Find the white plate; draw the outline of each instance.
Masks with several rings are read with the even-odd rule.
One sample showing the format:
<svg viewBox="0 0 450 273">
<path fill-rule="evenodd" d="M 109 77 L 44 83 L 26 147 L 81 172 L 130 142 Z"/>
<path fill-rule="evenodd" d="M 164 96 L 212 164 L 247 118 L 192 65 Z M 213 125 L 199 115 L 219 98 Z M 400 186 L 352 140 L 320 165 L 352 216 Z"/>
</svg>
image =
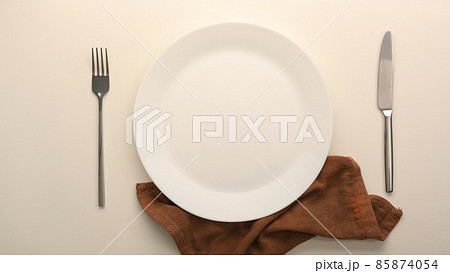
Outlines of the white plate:
<svg viewBox="0 0 450 273">
<path fill-rule="evenodd" d="M 156 184 L 172 201 L 187 211 L 201 217 L 213 220 L 231 222 L 257 219 L 279 211 L 291 203 L 307 189 L 321 170 L 329 150 L 332 134 L 332 106 L 326 86 L 319 72 L 305 52 L 273 82 L 275 78 L 302 50 L 298 45 L 278 32 L 260 26 L 244 23 L 223 23 L 200 28 L 183 36 L 170 45 L 158 58 L 160 63 L 153 63 L 143 79 L 136 98 L 135 111 L 147 105 L 173 115 L 154 130 L 154 152 L 148 152 L 145 145 L 137 150 L 145 169 Z M 193 143 L 193 115 L 224 116 L 223 138 L 208 137 L 202 132 L 200 143 Z M 305 116 L 312 116 L 326 142 L 318 142 L 318 136 L 313 133 L 301 143 L 294 142 Z M 241 141 L 249 130 L 243 119 L 246 114 L 254 121 L 261 115 L 267 116 L 259 129 L 268 142 L 258 142 L 254 135 L 248 142 Z M 288 124 L 288 143 L 280 143 L 280 123 L 269 122 L 272 116 L 298 116 L 298 122 Z M 236 143 L 229 143 L 228 135 L 230 131 L 229 116 L 236 116 L 237 139 Z M 155 141 L 165 135 L 169 122 L 171 127 L 171 138 L 159 147 Z M 216 129 L 215 123 L 203 123 L 201 128 L 205 131 Z M 252 103 L 255 98 L 272 81 L 271 85 Z M 313 132 L 312 127 L 308 126 L 308 131 Z"/>
</svg>

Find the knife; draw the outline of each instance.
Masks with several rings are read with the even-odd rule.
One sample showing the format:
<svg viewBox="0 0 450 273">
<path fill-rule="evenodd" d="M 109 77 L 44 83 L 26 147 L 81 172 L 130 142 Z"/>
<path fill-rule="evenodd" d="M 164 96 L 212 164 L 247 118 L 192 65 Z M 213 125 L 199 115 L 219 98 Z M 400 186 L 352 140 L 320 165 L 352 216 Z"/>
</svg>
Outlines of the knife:
<svg viewBox="0 0 450 273">
<path fill-rule="evenodd" d="M 393 86 L 393 59 L 392 61 L 393 51 L 392 40 L 390 31 L 385 33 L 381 47 L 379 63 L 378 78 L 378 95 L 377 99 L 378 103 L 378 107 L 382 112 L 385 117 L 385 178 L 386 192 L 390 193 L 393 192 L 393 146 L 392 123 Z"/>
</svg>

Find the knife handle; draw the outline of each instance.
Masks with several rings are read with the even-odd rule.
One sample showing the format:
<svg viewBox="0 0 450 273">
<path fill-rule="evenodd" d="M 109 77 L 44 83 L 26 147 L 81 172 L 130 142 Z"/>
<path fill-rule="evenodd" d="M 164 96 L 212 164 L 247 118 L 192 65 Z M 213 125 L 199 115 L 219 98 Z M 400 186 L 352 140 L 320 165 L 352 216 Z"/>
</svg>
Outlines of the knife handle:
<svg viewBox="0 0 450 273">
<path fill-rule="evenodd" d="M 392 122 L 392 110 L 388 111 L 383 111 L 383 112 L 385 116 L 385 174 L 386 192 L 390 193 L 393 192 L 393 145 Z"/>
</svg>

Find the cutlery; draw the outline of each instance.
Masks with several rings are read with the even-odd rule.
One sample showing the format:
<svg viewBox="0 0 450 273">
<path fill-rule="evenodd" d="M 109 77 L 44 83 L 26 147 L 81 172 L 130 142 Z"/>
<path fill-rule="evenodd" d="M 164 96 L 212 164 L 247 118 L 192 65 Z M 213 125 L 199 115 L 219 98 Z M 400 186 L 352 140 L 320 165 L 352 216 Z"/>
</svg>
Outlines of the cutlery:
<svg viewBox="0 0 450 273">
<path fill-rule="evenodd" d="M 386 192 L 390 193 L 393 192 L 393 145 L 392 122 L 393 87 L 393 50 L 391 32 L 389 31 L 385 33 L 382 44 L 380 54 L 378 76 L 378 107 L 382 112 L 385 117 L 385 180 Z"/>
<path fill-rule="evenodd" d="M 95 95 L 97 95 L 99 104 L 98 135 L 98 207 L 105 207 L 105 187 L 104 180 L 103 157 L 103 145 L 102 141 L 103 137 L 102 130 L 102 106 L 103 98 L 109 90 L 109 73 L 108 56 L 107 49 L 100 48 L 100 56 L 98 48 L 95 48 L 95 53 L 93 47 L 91 51 L 92 57 L 92 90 Z M 105 59 L 103 56 L 103 51 L 105 54 Z M 99 56 L 101 61 L 99 63 Z"/>
</svg>

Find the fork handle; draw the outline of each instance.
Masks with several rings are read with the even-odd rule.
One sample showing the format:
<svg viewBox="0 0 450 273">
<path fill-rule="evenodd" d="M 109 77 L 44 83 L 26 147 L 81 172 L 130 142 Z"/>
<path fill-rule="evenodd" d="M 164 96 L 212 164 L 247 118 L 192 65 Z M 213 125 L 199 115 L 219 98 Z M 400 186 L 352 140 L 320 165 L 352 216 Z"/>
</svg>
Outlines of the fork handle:
<svg viewBox="0 0 450 273">
<path fill-rule="evenodd" d="M 103 139 L 102 126 L 102 99 L 103 98 L 99 97 L 99 114 L 98 135 L 98 206 L 100 207 L 104 207 L 105 205 L 105 191 L 104 174 L 103 153 Z"/>
</svg>

